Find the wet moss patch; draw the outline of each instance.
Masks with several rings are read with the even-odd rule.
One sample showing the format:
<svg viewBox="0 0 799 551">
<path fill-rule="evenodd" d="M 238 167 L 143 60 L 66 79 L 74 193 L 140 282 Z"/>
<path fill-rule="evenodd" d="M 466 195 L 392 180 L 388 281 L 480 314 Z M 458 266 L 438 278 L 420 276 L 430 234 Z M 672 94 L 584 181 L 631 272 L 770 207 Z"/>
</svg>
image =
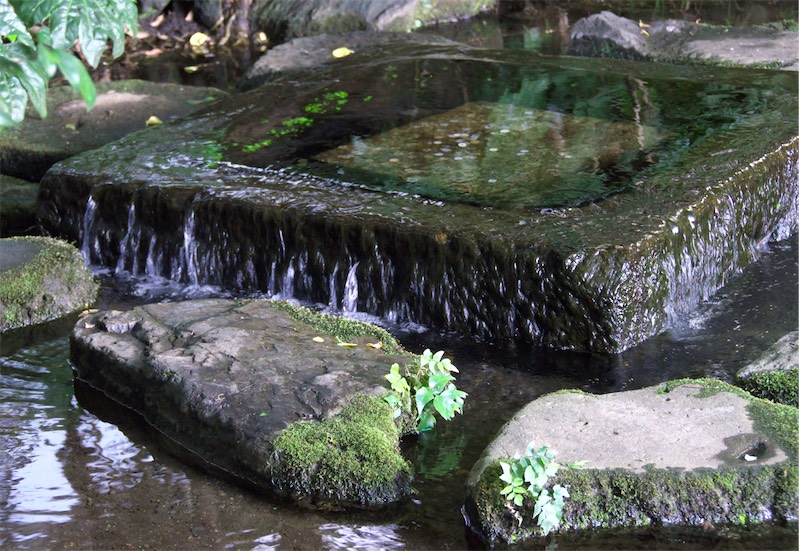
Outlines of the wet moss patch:
<svg viewBox="0 0 799 551">
<path fill-rule="evenodd" d="M 272 469 L 273 483 L 278 492 L 299 501 L 321 502 L 327 507 L 376 507 L 392 501 L 410 492 L 411 467 L 398 451 L 399 433 L 394 423 L 392 410 L 381 398 L 359 394 L 336 418 L 320 421 L 302 421 L 294 424 L 277 436 L 274 442 L 275 451 Z"/>
<path fill-rule="evenodd" d="M 23 248 L 27 249 L 24 258 L 0 272 L 0 332 L 10 329 L 49 321 L 86 307 L 94 301 L 98 288 L 77 249 L 65 242 L 45 237 L 16 237 L 0 240 L 0 254 L 5 250 L 5 262 L 9 262 L 13 251 L 19 251 Z"/>
</svg>

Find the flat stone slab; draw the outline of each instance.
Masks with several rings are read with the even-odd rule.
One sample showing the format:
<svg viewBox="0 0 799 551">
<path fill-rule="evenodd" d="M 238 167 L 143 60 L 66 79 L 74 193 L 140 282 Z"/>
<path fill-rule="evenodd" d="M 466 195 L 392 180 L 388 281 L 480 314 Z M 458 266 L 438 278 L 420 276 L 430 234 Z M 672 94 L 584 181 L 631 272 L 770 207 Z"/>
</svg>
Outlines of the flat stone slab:
<svg viewBox="0 0 799 551">
<path fill-rule="evenodd" d="M 557 452 L 556 460 L 562 465 L 586 459 L 585 470 L 561 469 L 555 483 L 566 484 L 571 495 L 564 507 L 561 530 L 627 527 L 660 524 L 740 523 L 744 521 L 796 520 L 799 513 L 799 468 L 796 461 L 796 438 L 799 427 L 799 409 L 758 399 L 729 385 L 711 380 L 683 380 L 638 390 L 602 395 L 566 391 L 540 397 L 522 409 L 506 424 L 472 469 L 467 484 L 467 509 L 471 526 L 490 543 L 516 541 L 537 535 L 530 498 L 519 509 L 505 506 L 498 462 L 524 452 L 528 444 L 546 445 Z"/>
<path fill-rule="evenodd" d="M 788 73 L 687 67 L 609 60 L 538 57 L 531 53 L 403 44 L 356 52 L 304 76 L 273 83 L 215 104 L 212 108 L 59 164 L 44 181 L 39 218 L 45 230 L 81 243 L 90 261 L 124 273 L 143 274 L 286 297 L 489 339 L 516 338 L 542 346 L 617 353 L 663 330 L 708 297 L 742 267 L 757 259 L 764 241 L 789 237 L 799 221 L 799 150 L 796 79 Z"/>
<path fill-rule="evenodd" d="M 191 113 L 228 94 L 215 88 L 193 87 L 164 83 L 155 83 L 137 80 L 96 83 L 97 95 L 93 109 L 88 111 L 80 95 L 69 87 L 57 87 L 48 91 L 47 102 L 48 115 L 44 120 L 31 112 L 19 127 L 5 129 L 0 136 L 0 172 L 23 179 L 38 182 L 47 170 L 58 161 L 116 140 L 132 132 L 146 128 L 146 122 L 152 115 L 166 122 Z"/>
<path fill-rule="evenodd" d="M 396 501 L 410 493 L 410 469 L 398 450 L 399 435 L 391 409 L 380 397 L 386 386 L 384 376 L 395 361 L 407 362 L 407 356 L 389 356 L 381 348 L 397 353 L 401 349 L 383 329 L 360 322 L 319 314 L 283 302 L 216 300 L 153 304 L 126 311 L 112 311 L 93 313 L 78 322 L 71 337 L 71 355 L 78 379 L 139 413 L 146 421 L 212 470 L 308 506 L 334 508 L 376 508 Z M 350 343 L 349 347 L 338 346 L 337 338 Z"/>
<path fill-rule="evenodd" d="M 0 237 L 29 234 L 36 230 L 36 212 L 39 184 L 0 174 Z"/>
<path fill-rule="evenodd" d="M 63 241 L 44 237 L 14 237 L 0 239 L 0 333 L 12 329 L 53 320 L 89 306 L 94 302 L 98 288 L 78 249 Z"/>
</svg>

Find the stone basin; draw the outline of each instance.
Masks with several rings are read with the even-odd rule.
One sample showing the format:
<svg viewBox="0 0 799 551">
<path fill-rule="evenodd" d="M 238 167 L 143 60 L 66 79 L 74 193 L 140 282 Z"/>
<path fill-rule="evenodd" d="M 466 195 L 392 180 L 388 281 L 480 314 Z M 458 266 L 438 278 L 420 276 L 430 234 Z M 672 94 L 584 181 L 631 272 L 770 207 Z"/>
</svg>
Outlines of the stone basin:
<svg viewBox="0 0 799 551">
<path fill-rule="evenodd" d="M 353 54 L 303 77 L 294 76 L 225 100 L 179 121 L 154 127 L 54 166 L 43 181 L 39 218 L 45 230 L 79 242 L 90 261 L 121 273 L 167 277 L 190 284 L 214 284 L 241 291 L 291 297 L 337 310 L 367 312 L 393 322 L 411 322 L 488 339 L 515 338 L 550 347 L 617 353 L 660 331 L 723 285 L 735 272 L 756 259 L 764 242 L 788 237 L 797 225 L 799 185 L 796 78 L 775 71 L 685 67 L 607 60 L 588 60 L 440 46 L 396 45 Z"/>
</svg>

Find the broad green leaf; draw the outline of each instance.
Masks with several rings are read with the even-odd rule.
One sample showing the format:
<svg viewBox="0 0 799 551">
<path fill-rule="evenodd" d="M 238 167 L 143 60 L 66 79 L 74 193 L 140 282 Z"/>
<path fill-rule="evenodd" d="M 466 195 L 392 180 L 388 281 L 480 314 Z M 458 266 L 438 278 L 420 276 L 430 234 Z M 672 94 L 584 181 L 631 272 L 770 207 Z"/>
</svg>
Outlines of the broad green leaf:
<svg viewBox="0 0 799 551">
<path fill-rule="evenodd" d="M 434 394 L 430 389 L 426 387 L 422 387 L 417 390 L 415 397 L 417 409 L 420 415 L 424 411 L 427 404 L 434 399 Z"/>
<path fill-rule="evenodd" d="M 8 0 L 0 0 L 0 34 L 11 42 L 32 48 L 36 47 L 34 41 L 27 29 L 31 25 L 27 25 L 20 19 L 18 14 L 8 2 Z"/>
<path fill-rule="evenodd" d="M 20 18 L 27 27 L 39 24 L 46 24 L 49 29 L 53 48 L 64 50 L 70 49 L 76 41 L 80 41 L 82 51 L 87 61 L 93 67 L 97 66 L 109 40 L 113 43 L 112 55 L 117 58 L 124 50 L 124 36 L 126 31 L 135 34 L 137 27 L 137 6 L 134 0 L 12 0 L 11 4 L 16 10 Z"/>
<path fill-rule="evenodd" d="M 3 69 L 3 61 L 0 59 L 0 126 L 5 127 L 17 124 L 23 120 L 28 99 L 27 94 L 19 79 L 7 73 Z"/>
<path fill-rule="evenodd" d="M 92 80 L 86 68 L 77 57 L 68 52 L 57 50 L 50 50 L 55 56 L 57 67 L 67 80 L 72 88 L 78 91 L 84 100 L 88 110 L 93 107 L 96 97 L 96 89 Z"/>
<path fill-rule="evenodd" d="M 6 86 L 13 88 L 21 87 L 27 94 L 34 107 L 42 117 L 46 116 L 46 91 L 49 78 L 45 69 L 37 58 L 36 52 L 18 42 L 7 44 L 0 44 L 0 72 L 8 77 L 5 82 Z M 23 104 L 21 112 L 13 111 L 12 119 L 18 122 L 24 118 L 25 108 Z M 18 92 L 10 92 L 6 94 L 0 91 L 0 95 L 11 97 L 18 97 Z M 19 108 L 19 101 L 12 103 Z"/>
<path fill-rule="evenodd" d="M 425 432 L 431 430 L 434 426 L 436 421 L 434 416 L 426 412 L 420 414 L 417 426 L 417 430 L 420 432 Z"/>
</svg>

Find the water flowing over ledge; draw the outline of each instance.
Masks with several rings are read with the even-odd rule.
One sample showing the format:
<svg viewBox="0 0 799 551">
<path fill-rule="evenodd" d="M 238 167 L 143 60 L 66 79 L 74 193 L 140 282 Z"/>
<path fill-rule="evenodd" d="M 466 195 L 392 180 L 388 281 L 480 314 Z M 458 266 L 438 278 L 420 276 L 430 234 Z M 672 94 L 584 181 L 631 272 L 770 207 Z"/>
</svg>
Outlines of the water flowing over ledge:
<svg viewBox="0 0 799 551">
<path fill-rule="evenodd" d="M 493 52 L 469 52 L 427 46 L 423 51 L 366 54 L 315 74 L 308 82 L 277 83 L 219 103 L 198 115 L 129 136 L 124 140 L 56 165 L 43 181 L 39 218 L 45 230 L 79 242 L 89 262 L 123 273 L 161 276 L 193 285 L 212 284 L 239 291 L 293 298 L 347 312 L 365 312 L 391 321 L 415 323 L 489 339 L 515 338 L 550 347 L 618 353 L 665 328 L 678 314 L 689 311 L 755 258 L 764 241 L 788 237 L 799 221 L 799 141 L 796 137 L 796 80 L 765 71 L 664 69 L 656 75 L 649 64 L 552 59 Z M 351 167 L 346 159 L 362 140 L 378 152 L 397 146 L 398 153 L 383 163 L 393 165 L 415 146 L 408 136 L 419 137 L 471 100 L 605 119 L 602 128 L 623 123 L 644 135 L 603 165 L 603 149 L 590 144 L 579 151 L 595 165 L 558 165 L 554 184 L 581 181 L 589 192 L 582 200 L 567 193 L 521 206 L 490 193 L 476 200 L 468 184 L 457 189 L 436 187 L 459 164 L 441 165 L 430 155 L 416 156 L 422 181 L 372 165 Z M 458 146 L 478 162 L 472 176 L 493 168 L 488 157 L 501 135 Z M 589 105 L 600 82 L 612 100 L 598 111 Z M 541 142 L 512 144 L 517 150 L 537 153 L 557 129 Z M 564 89 L 577 89 L 567 103 L 549 105 Z M 657 98 L 680 101 L 673 114 Z M 453 81 L 463 84 L 461 92 L 452 92 Z M 408 86 L 391 87 L 394 78 Z"/>
</svg>

